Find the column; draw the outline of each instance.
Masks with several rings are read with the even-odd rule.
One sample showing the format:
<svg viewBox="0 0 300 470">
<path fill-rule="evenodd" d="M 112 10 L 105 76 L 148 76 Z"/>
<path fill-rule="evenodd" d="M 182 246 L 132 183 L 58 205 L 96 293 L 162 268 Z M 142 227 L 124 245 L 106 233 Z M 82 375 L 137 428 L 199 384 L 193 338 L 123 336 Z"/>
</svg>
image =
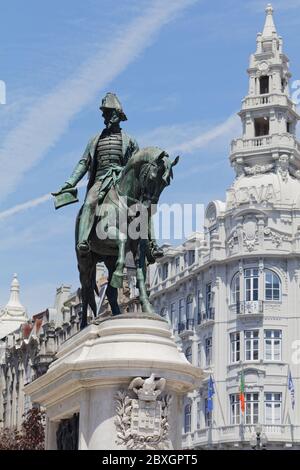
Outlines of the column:
<svg viewBox="0 0 300 470">
<path fill-rule="evenodd" d="M 46 427 L 45 446 L 46 450 L 57 450 L 56 433 L 58 426 L 59 423 L 55 421 L 50 420 L 47 416 Z"/>
<path fill-rule="evenodd" d="M 88 450 L 89 440 L 88 430 L 89 428 L 89 419 L 90 397 L 90 393 L 87 389 L 86 391 L 82 392 L 82 396 L 80 401 L 79 424 L 79 435 L 78 450 Z"/>
<path fill-rule="evenodd" d="M 259 274 L 258 291 L 258 295 L 259 305 L 260 303 L 263 307 L 264 293 L 264 260 L 265 259 L 261 258 L 259 260 Z M 259 345 L 262 346 L 262 344 Z"/>
</svg>

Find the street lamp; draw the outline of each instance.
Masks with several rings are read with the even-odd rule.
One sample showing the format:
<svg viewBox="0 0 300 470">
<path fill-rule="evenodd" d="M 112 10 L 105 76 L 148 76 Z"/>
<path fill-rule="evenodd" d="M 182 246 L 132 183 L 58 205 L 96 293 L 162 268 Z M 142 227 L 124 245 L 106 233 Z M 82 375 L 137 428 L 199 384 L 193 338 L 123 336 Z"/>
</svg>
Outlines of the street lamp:
<svg viewBox="0 0 300 470">
<path fill-rule="evenodd" d="M 253 450 L 264 450 L 266 447 L 267 441 L 267 437 L 265 433 L 262 433 L 262 426 L 259 424 L 257 424 L 255 428 L 255 434 L 253 434 L 250 440 L 250 444 Z"/>
</svg>

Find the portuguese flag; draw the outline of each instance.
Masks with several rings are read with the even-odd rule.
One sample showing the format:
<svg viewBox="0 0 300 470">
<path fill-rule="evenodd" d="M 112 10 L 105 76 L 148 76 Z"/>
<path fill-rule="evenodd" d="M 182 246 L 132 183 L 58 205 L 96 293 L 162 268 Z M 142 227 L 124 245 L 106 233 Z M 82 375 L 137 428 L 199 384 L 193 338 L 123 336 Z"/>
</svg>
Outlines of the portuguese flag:
<svg viewBox="0 0 300 470">
<path fill-rule="evenodd" d="M 245 412 L 245 392 L 244 394 L 245 386 L 244 377 L 244 373 L 242 370 L 240 377 L 240 392 L 239 396 L 240 404 L 240 408 L 243 415 Z"/>
</svg>

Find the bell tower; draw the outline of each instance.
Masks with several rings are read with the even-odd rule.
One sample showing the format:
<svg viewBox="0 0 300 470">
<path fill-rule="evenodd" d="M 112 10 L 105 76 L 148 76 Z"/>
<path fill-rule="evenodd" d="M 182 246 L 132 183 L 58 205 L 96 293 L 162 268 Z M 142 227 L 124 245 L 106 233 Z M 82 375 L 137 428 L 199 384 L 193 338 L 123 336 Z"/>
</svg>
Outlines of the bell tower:
<svg viewBox="0 0 300 470">
<path fill-rule="evenodd" d="M 300 119 L 295 106 L 289 95 L 289 81 L 291 77 L 288 57 L 284 54 L 282 38 L 278 34 L 274 22 L 272 5 L 268 4 L 266 11 L 266 17 L 263 32 L 257 34 L 256 47 L 255 53 L 250 55 L 250 64 L 248 69 L 249 81 L 249 87 L 248 94 L 242 102 L 242 108 L 239 113 L 242 123 L 242 137 L 232 141 L 230 160 L 238 176 L 245 174 L 262 173 L 275 169 L 282 164 L 288 165 L 290 174 L 300 176 L 300 146 L 295 137 L 297 121 Z"/>
</svg>

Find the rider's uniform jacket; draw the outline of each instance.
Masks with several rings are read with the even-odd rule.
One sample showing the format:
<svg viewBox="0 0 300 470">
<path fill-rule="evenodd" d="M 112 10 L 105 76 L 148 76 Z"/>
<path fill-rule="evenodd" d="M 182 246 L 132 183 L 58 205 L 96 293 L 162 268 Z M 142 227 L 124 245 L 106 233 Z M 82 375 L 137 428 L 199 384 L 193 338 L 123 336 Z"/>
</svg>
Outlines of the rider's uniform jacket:
<svg viewBox="0 0 300 470">
<path fill-rule="evenodd" d="M 122 130 L 121 130 L 119 134 L 111 134 L 105 129 L 100 133 L 95 136 L 89 141 L 84 153 L 75 168 L 71 176 L 66 182 L 75 187 L 77 184 L 86 173 L 89 172 L 89 180 L 87 188 L 87 192 L 91 188 L 97 179 L 102 179 L 111 168 L 119 166 L 121 167 L 125 166 L 128 160 L 133 154 L 139 150 L 136 140 Z"/>
</svg>

